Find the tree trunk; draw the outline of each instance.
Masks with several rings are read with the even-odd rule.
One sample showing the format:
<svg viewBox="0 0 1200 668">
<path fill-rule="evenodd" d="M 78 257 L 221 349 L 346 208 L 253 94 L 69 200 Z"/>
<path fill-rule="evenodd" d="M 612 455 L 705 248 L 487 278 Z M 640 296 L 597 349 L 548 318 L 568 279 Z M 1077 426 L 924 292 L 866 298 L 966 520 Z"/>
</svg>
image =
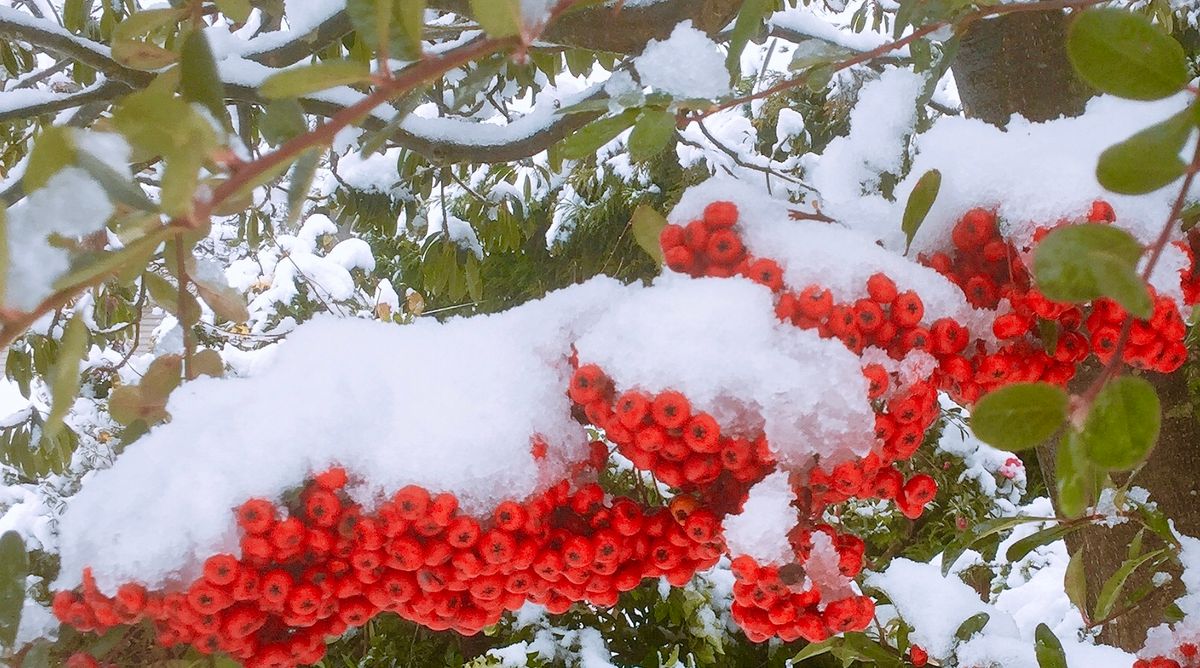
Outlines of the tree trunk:
<svg viewBox="0 0 1200 668">
<path fill-rule="evenodd" d="M 1067 16 L 1060 11 L 1013 13 L 974 23 L 962 37 L 959 52 L 952 65 L 965 115 L 1003 127 L 1014 113 L 1034 121 L 1043 121 L 1065 116 L 1080 116 L 1092 92 L 1077 78 L 1067 58 L 1065 47 Z"/>
<path fill-rule="evenodd" d="M 1013 14 L 975 23 L 962 38 L 961 48 L 952 68 L 963 104 L 964 114 L 1002 127 L 1014 113 L 1036 121 L 1081 114 L 1091 93 L 1085 85 L 1077 79 L 1065 54 L 1065 40 L 1068 17 L 1060 11 Z M 1137 473 L 1134 484 L 1144 488 L 1183 534 L 1200 535 L 1200 495 L 1197 491 L 1197 480 L 1200 476 L 1200 425 L 1188 386 L 1188 367 L 1168 376 L 1148 375 L 1162 401 L 1164 416 L 1160 440 L 1143 469 Z M 1126 560 L 1137 527 L 1130 523 L 1110 528 L 1097 526 L 1082 529 L 1067 539 L 1072 554 L 1082 551 L 1089 610 L 1093 610 L 1102 585 Z M 1134 651 L 1142 647 L 1147 629 L 1162 622 L 1165 609 L 1183 590 L 1176 577 L 1166 586 L 1155 588 L 1138 607 L 1106 624 L 1100 637 L 1103 642 Z M 1037 449 L 1038 461 L 1053 497 L 1054 493 L 1055 445 L 1051 443 Z M 1150 569 L 1141 569 L 1127 584 L 1128 592 L 1150 584 Z M 1083 371 L 1075 389 L 1083 389 L 1096 371 Z"/>
</svg>

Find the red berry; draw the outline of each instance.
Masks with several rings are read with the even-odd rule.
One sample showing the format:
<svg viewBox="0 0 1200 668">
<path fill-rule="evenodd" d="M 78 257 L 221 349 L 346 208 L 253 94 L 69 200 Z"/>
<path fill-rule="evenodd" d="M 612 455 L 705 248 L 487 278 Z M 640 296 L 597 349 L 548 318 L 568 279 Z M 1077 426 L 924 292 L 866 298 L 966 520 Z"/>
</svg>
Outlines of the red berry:
<svg viewBox="0 0 1200 668">
<path fill-rule="evenodd" d="M 738 219 L 738 209 L 736 205 L 731 202 L 725 201 L 716 201 L 707 205 L 704 211 L 703 218 L 704 222 L 711 228 L 715 229 L 731 227 L 737 223 Z"/>
</svg>

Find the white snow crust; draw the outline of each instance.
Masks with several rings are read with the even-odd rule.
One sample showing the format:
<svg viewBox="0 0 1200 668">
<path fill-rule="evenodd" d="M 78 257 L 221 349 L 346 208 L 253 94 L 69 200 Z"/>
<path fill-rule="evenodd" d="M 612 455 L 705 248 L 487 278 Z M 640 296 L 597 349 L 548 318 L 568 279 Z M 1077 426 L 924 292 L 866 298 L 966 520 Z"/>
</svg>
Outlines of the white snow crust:
<svg viewBox="0 0 1200 668">
<path fill-rule="evenodd" d="M 172 419 L 129 447 L 115 467 L 95 473 L 71 501 L 61 523 L 62 576 L 55 586 L 69 589 L 79 584 L 83 567 L 91 566 L 101 587 L 110 591 L 124 581 L 138 581 L 154 588 L 193 574 L 201 560 L 215 552 L 238 552 L 232 509 L 251 497 L 275 498 L 310 475 L 340 464 L 358 481 L 356 496 L 367 501 L 410 484 L 454 493 L 468 512 L 485 512 L 505 498 L 523 499 L 566 473 L 569 463 L 587 457 L 585 430 L 571 418 L 566 389 L 571 372 L 567 360 L 571 341 L 609 304 L 629 290 L 612 279 L 599 278 L 501 314 L 439 323 L 428 319 L 402 327 L 361 320 L 320 318 L 302 325 L 281 345 L 270 369 L 249 379 L 197 380 L 175 391 L 168 406 Z M 536 464 L 529 449 L 533 435 L 542 435 L 550 447 L 547 458 Z"/>
</svg>

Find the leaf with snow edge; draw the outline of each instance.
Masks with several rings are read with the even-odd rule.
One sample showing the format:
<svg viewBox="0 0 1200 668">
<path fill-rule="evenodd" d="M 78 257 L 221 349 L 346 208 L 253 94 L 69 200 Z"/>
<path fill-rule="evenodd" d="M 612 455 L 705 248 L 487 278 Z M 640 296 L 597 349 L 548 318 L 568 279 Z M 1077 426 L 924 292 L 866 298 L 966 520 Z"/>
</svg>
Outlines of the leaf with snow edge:
<svg viewBox="0 0 1200 668">
<path fill-rule="evenodd" d="M 520 0 L 470 0 L 471 15 L 492 39 L 497 39 L 509 37 L 519 34 L 521 27 L 521 11 Z"/>
<path fill-rule="evenodd" d="M 663 216 L 648 205 L 642 204 L 635 209 L 631 221 L 631 225 L 635 241 L 660 267 L 663 263 L 663 254 L 660 241 L 660 236 L 663 228 L 667 225 L 667 221 Z"/>
<path fill-rule="evenodd" d="M 729 40 L 726 67 L 732 77 L 740 77 L 740 56 L 753 36 L 760 31 L 764 20 L 774 9 L 775 2 L 771 0 L 746 0 L 739 10 Z"/>
<path fill-rule="evenodd" d="M 1039 668 L 1067 668 L 1066 656 L 1060 641 L 1045 623 L 1039 623 L 1035 630 L 1035 654 Z"/>
<path fill-rule="evenodd" d="M 983 630 L 990 620 L 990 614 L 986 612 L 980 612 L 968 618 L 962 622 L 955 632 L 955 638 L 959 641 L 966 641 Z"/>
<path fill-rule="evenodd" d="M 1049 233 L 1035 248 L 1033 266 L 1037 286 L 1050 300 L 1081 303 L 1104 297 L 1112 298 L 1138 318 L 1148 318 L 1152 312 L 1153 304 L 1146 285 L 1136 271 L 1136 265 L 1142 254 L 1142 246 L 1127 231 L 1109 225 L 1095 224 L 1076 224 L 1058 228 Z"/>
<path fill-rule="evenodd" d="M 1154 26 L 1147 18 L 1124 10 L 1103 8 L 1087 10 L 1078 15 L 1069 28 L 1067 40 L 1068 57 L 1083 80 L 1103 92 L 1135 100 L 1154 100 L 1169 96 L 1183 89 L 1189 79 L 1186 57 L 1180 44 Z"/>
<path fill-rule="evenodd" d="M 1094 619 L 1106 619 L 1113 610 L 1130 576 L 1142 565 L 1156 558 L 1167 554 L 1165 547 L 1136 558 L 1126 560 L 1103 585 L 1097 599 Z"/>
<path fill-rule="evenodd" d="M 232 127 L 225 104 L 224 85 L 219 75 L 210 45 L 203 31 L 193 30 L 185 39 L 180 53 L 181 93 L 183 99 L 203 105 L 228 131 Z"/>
<path fill-rule="evenodd" d="M 855 660 L 865 661 L 878 666 L 901 665 L 895 656 L 865 634 L 860 632 L 843 633 L 842 658 L 851 658 Z"/>
<path fill-rule="evenodd" d="M 153 202 L 137 184 L 119 173 L 106 163 L 94 156 L 88 151 L 80 149 L 76 151 L 75 161 L 78 166 L 86 171 L 101 187 L 113 201 L 140 211 L 153 212 L 158 210 L 158 205 Z"/>
<path fill-rule="evenodd" d="M 205 375 L 216 378 L 224 376 L 225 369 L 223 361 L 218 351 L 210 349 L 206 349 L 197 352 L 191 359 L 191 372 L 193 377 L 200 375 Z"/>
<path fill-rule="evenodd" d="M 207 278 L 194 275 L 188 276 L 195 285 L 200 296 L 209 306 L 219 319 L 238 324 L 246 322 L 249 318 L 248 308 L 245 299 L 242 294 L 225 283 L 222 274 L 220 283 Z"/>
<path fill-rule="evenodd" d="M 1156 443 L 1161 425 L 1161 405 L 1153 386 L 1142 377 L 1124 376 L 1108 382 L 1096 397 L 1079 435 L 1086 457 L 1099 466 L 1112 470 L 1129 470 L 1143 461 Z"/>
<path fill-rule="evenodd" d="M 138 386 L 144 399 L 157 402 L 164 406 L 169 396 L 182 382 L 183 363 L 183 356 L 176 354 L 167 354 L 154 359 L 143 376 Z"/>
<path fill-rule="evenodd" d="M 186 16 L 189 10 L 185 8 L 157 8 L 136 11 L 117 24 L 114 28 L 112 37 L 114 41 L 128 40 L 144 36 L 167 26 L 173 26 Z"/>
<path fill-rule="evenodd" d="M 1083 549 L 1077 549 L 1070 557 L 1064 576 L 1064 590 L 1070 602 L 1082 613 L 1086 616 L 1087 606 L 1087 599 L 1086 595 L 1087 589 L 1086 576 L 1082 557 Z"/>
<path fill-rule="evenodd" d="M 976 437 L 988 444 L 1006 451 L 1016 451 L 1033 447 L 1044 442 L 1056 432 L 1065 421 L 1069 398 L 1063 390 L 1047 383 L 1018 383 L 990 392 L 979 401 L 972 412 L 970 420 L 971 428 Z"/>
<path fill-rule="evenodd" d="M 628 145 L 631 158 L 636 162 L 648 160 L 662 151 L 666 146 L 674 134 L 676 127 L 676 119 L 674 114 L 666 110 L 646 108 L 642 111 L 630 135 Z"/>
<path fill-rule="evenodd" d="M 264 110 L 259 123 L 259 130 L 265 140 L 274 147 L 294 137 L 301 135 L 308 131 L 308 126 L 304 116 L 303 109 L 295 99 L 281 99 L 269 102 L 264 106 Z"/>
<path fill-rule="evenodd" d="M 941 172 L 936 169 L 931 169 L 919 178 L 908 198 L 902 218 L 902 229 L 906 238 L 906 244 L 905 253 L 907 253 L 916 234 L 929 212 L 939 192 L 941 183 Z"/>
<path fill-rule="evenodd" d="M 986 538 L 1002 532 L 1030 522 L 1046 521 L 1050 518 L 1023 516 L 995 518 L 976 523 L 966 535 L 951 543 L 942 553 L 941 570 L 943 576 L 948 575 L 953 566 L 965 551 Z"/>
<path fill-rule="evenodd" d="M 90 284 L 102 277 L 116 273 L 123 268 L 139 263 L 143 266 L 147 263 L 157 247 L 171 232 L 164 227 L 132 242 L 119 251 L 105 251 L 84 256 L 83 260 L 77 268 L 73 268 L 68 274 L 58 279 L 54 286 L 56 290 L 70 289 L 75 286 Z"/>
<path fill-rule="evenodd" d="M 1005 560 L 1011 563 L 1020 560 L 1033 550 L 1056 541 L 1062 538 L 1079 527 L 1081 525 L 1055 524 L 1020 539 L 1009 545 L 1005 555 Z"/>
<path fill-rule="evenodd" d="M 58 349 L 57 360 L 51 373 L 52 400 L 50 411 L 43 426 L 43 443 L 56 437 L 59 430 L 63 428 L 63 420 L 73 405 L 80 389 L 81 379 L 79 365 L 85 354 L 88 340 L 88 329 L 80 314 L 75 314 L 67 324 Z"/>
<path fill-rule="evenodd" d="M 635 109 L 629 109 L 618 115 L 600 119 L 576 131 L 559 145 L 559 153 L 563 159 L 578 160 L 594 154 L 603 146 L 614 139 L 636 121 L 639 112 Z"/>
<path fill-rule="evenodd" d="M 1184 174 L 1187 168 L 1179 154 L 1194 126 L 1192 112 L 1187 110 L 1137 133 L 1125 140 L 1108 148 L 1100 155 L 1096 170 L 1097 179 L 1103 187 L 1114 193 L 1134 195 L 1152 192 L 1168 185 Z"/>
<path fill-rule="evenodd" d="M 328 60 L 302 67 L 283 71 L 268 77 L 259 87 L 259 93 L 264 97 L 270 99 L 294 98 L 340 86 L 364 83 L 370 79 L 369 68 L 366 63 L 349 60 Z"/>
<path fill-rule="evenodd" d="M 245 22 L 249 17 L 252 7 L 249 0 L 214 0 L 219 11 L 234 22 L 239 23 Z"/>
<path fill-rule="evenodd" d="M 52 176 L 75 161 L 76 149 L 71 128 L 62 126 L 51 126 L 39 132 L 28 158 L 26 168 L 22 178 L 22 185 L 26 193 L 31 193 L 45 186 Z"/>
<path fill-rule="evenodd" d="M 25 598 L 25 581 L 28 574 L 28 559 L 24 544 L 19 534 L 14 531 L 9 531 L 0 536 L 0 647 L 14 647 Z"/>
</svg>

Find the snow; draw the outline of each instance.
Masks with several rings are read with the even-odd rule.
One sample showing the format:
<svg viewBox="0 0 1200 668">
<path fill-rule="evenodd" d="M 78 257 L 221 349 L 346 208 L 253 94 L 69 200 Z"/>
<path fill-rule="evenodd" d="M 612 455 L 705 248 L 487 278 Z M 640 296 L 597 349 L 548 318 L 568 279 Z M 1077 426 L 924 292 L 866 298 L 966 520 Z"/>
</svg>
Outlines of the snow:
<svg viewBox="0 0 1200 668">
<path fill-rule="evenodd" d="M 830 465 L 866 454 L 874 444 L 874 414 L 867 398 L 867 386 L 857 357 L 837 341 L 821 339 L 817 333 L 782 324 L 774 315 L 770 290 L 745 279 L 692 279 L 669 274 L 656 280 L 652 289 L 639 291 L 604 314 L 576 343 L 580 363 L 597 363 L 613 380 L 618 391 L 634 389 L 655 393 L 670 389 L 684 393 L 695 411 L 709 412 L 722 427 L 722 432 L 752 437 L 761 429 L 780 461 L 796 468 L 810 467 L 815 457 Z"/>
<path fill-rule="evenodd" d="M 108 591 L 129 580 L 155 587 L 194 576 L 201 560 L 209 554 L 238 550 L 231 510 L 250 497 L 276 498 L 311 475 L 338 463 L 357 481 L 355 497 L 368 501 L 412 483 L 456 494 L 466 512 L 484 513 L 506 498 L 523 499 L 565 474 L 570 462 L 586 458 L 586 433 L 571 417 L 567 396 L 569 345 L 603 308 L 629 290 L 616 282 L 602 277 L 501 314 L 440 322 L 424 319 L 404 327 L 362 320 L 319 318 L 298 327 L 279 349 L 270 368 L 251 378 L 197 380 L 173 392 L 168 408 L 173 420 L 129 446 L 113 468 L 96 472 L 70 502 L 60 524 L 62 575 L 55 588 L 78 586 L 83 568 L 91 565 L 102 588 Z M 551 448 L 548 458 L 535 464 L 529 442 L 540 434 Z M 147 503 L 145 480 L 154 479 L 153 503 Z"/>
<path fill-rule="evenodd" d="M 938 564 L 917 562 L 904 558 L 897 558 L 892 561 L 884 571 L 870 574 L 865 581 L 865 585 L 883 591 L 904 620 L 912 626 L 911 641 L 928 651 L 931 657 L 942 659 L 950 657 L 955 644 L 955 633 L 963 621 L 979 613 L 987 613 L 990 617 L 984 629 L 985 634 L 1003 636 L 1011 644 L 1019 644 L 1019 633 L 1014 623 L 993 606 L 982 601 L 977 593 L 955 576 L 942 576 Z"/>
<path fill-rule="evenodd" d="M 772 565 L 781 566 L 794 561 L 794 555 L 787 534 L 799 521 L 799 512 L 791 505 L 796 497 L 788 481 L 788 474 L 784 471 L 775 471 L 752 487 L 740 513 L 728 516 L 724 521 L 723 527 L 728 553 L 734 556 L 748 555 L 761 565 Z"/>
<path fill-rule="evenodd" d="M 48 237 L 51 233 L 77 239 L 102 229 L 115 210 L 101 186 L 80 168 L 67 167 L 54 174 L 45 185 L 7 210 L 7 228 L 9 264 L 3 305 L 22 311 L 32 311 L 53 292 L 54 283 L 67 272 L 69 265 L 68 251 L 51 245 Z"/>
<path fill-rule="evenodd" d="M 685 21 L 677 25 L 667 40 L 651 40 L 641 55 L 634 60 L 634 64 L 643 84 L 681 99 L 704 98 L 716 98 L 730 93 L 729 74 L 725 66 L 724 58 L 718 46 L 701 31 L 693 27 L 690 21 Z"/>
</svg>

